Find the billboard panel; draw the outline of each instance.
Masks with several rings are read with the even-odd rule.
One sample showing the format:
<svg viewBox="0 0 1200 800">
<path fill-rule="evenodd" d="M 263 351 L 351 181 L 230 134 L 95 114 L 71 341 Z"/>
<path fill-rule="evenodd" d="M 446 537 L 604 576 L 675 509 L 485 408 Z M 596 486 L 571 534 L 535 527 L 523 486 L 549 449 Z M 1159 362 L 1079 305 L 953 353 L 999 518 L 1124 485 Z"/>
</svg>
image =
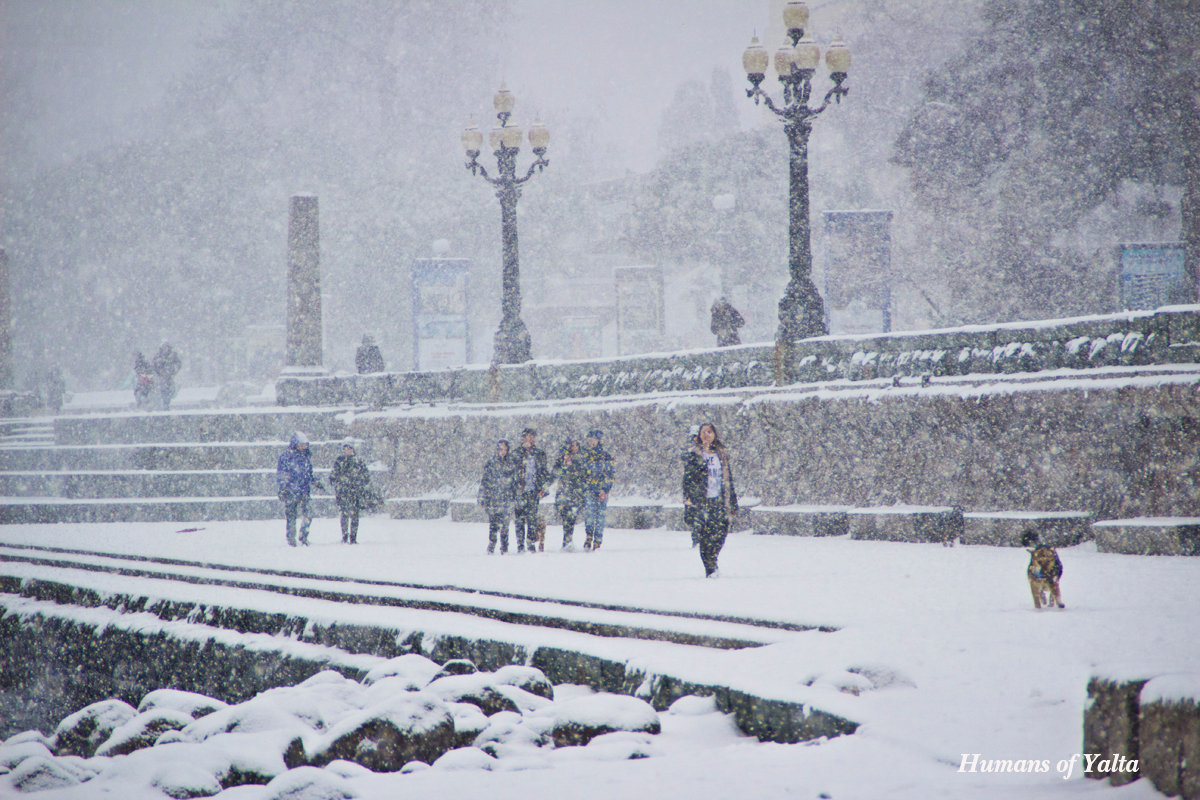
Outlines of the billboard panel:
<svg viewBox="0 0 1200 800">
<path fill-rule="evenodd" d="M 1154 309 L 1162 306 L 1194 302 L 1195 288 L 1187 278 L 1185 267 L 1185 249 L 1182 243 L 1123 243 L 1118 245 L 1121 305 L 1123 309 Z"/>
<path fill-rule="evenodd" d="M 414 369 L 421 371 L 463 366 L 469 361 L 469 335 L 467 289 L 470 261 L 466 259 L 414 259 L 412 271 Z"/>
<path fill-rule="evenodd" d="M 624 266 L 614 268 L 613 273 L 616 287 L 618 355 L 654 350 L 660 342 L 663 330 L 663 281 L 661 268 L 649 266 Z"/>
<path fill-rule="evenodd" d="M 824 258 L 825 302 L 830 318 L 830 330 L 834 333 L 851 333 L 886 332 L 891 331 L 891 310 L 890 211 L 828 211 L 824 213 Z"/>
</svg>

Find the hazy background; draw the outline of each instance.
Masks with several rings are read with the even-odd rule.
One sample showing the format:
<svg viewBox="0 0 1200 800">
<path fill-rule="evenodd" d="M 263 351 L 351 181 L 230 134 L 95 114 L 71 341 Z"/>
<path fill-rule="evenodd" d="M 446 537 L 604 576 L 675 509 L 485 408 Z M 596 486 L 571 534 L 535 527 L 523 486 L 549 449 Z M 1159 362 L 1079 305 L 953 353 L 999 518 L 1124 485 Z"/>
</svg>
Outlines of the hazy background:
<svg viewBox="0 0 1200 800">
<path fill-rule="evenodd" d="M 129 377 L 134 349 L 150 354 L 165 338 L 183 354 L 185 383 L 270 380 L 281 362 L 288 197 L 308 191 L 319 196 L 326 367 L 351 370 L 354 346 L 365 331 L 379 339 L 390 370 L 411 368 L 410 264 L 444 238 L 451 256 L 472 259 L 472 361 L 487 362 L 499 313 L 499 208 L 490 188 L 464 170 L 459 135 L 465 124 L 494 125 L 491 96 L 503 79 L 518 98 L 513 120 L 526 127 L 539 115 L 551 129 L 550 167 L 525 186 L 519 208 L 522 283 L 535 358 L 572 356 L 559 324 L 570 314 L 612 318 L 612 267 L 648 263 L 664 270 L 666 327 L 653 349 L 709 347 L 707 308 L 719 291 L 722 264 L 747 323 L 743 341 L 770 340 L 786 272 L 787 156 L 782 126 L 745 98 L 741 54 L 753 32 L 778 41 L 780 0 L 494 0 L 345 0 L 0 0 L 0 151 L 3 198 L 0 237 L 10 262 L 18 375 L 31 381 L 50 364 L 61 364 L 71 389 L 116 387 Z M 831 209 L 892 210 L 894 328 L 1113 309 L 1111 247 L 1117 235 L 1177 238 L 1178 217 L 1143 215 L 1118 233 L 1106 212 L 1072 232 L 1095 263 L 1094 291 L 998 306 L 993 292 L 951 287 L 975 243 L 932 243 L 945 217 L 910 186 L 910 168 L 894 163 L 896 139 L 925 118 L 927 81 L 988 28 L 983 0 L 833 0 L 811 3 L 810 29 L 824 45 L 839 32 L 853 51 L 849 97 L 816 120 L 810 155 L 817 276 L 822 274 L 819 213 Z M 1180 193 L 1160 179 L 1150 194 L 1170 206 Z M 608 325 L 594 355 L 616 354 L 615 334 Z M 714 209 L 716 195 L 733 195 L 733 210 Z M 820 93 L 830 85 L 822 69 L 813 84 Z"/>
</svg>

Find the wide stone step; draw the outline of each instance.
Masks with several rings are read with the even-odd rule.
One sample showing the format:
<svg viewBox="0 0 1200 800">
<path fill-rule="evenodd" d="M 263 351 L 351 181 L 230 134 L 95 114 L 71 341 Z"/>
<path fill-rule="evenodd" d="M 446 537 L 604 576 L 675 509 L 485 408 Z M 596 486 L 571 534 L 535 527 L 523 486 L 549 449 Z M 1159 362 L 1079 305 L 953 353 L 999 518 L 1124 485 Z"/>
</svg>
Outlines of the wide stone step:
<svg viewBox="0 0 1200 800">
<path fill-rule="evenodd" d="M 267 467 L 274 468 L 280 453 L 287 448 L 287 440 L 257 442 L 239 442 L 134 444 L 0 448 L 0 472 L 45 471 L 149 470 L 244 470 Z M 314 464 L 330 466 L 341 451 L 340 441 L 319 441 L 314 439 L 310 447 Z M 360 450 L 359 456 L 369 461 L 369 453 Z"/>
<path fill-rule="evenodd" d="M 57 443 L 63 445 L 158 443 L 287 441 L 293 431 L 302 431 L 312 440 L 339 440 L 347 435 L 347 408 L 333 407 L 319 410 L 308 409 L 298 410 L 277 409 L 259 410 L 130 413 L 57 417 L 54 422 L 54 431 Z"/>
<path fill-rule="evenodd" d="M 138 498 L 122 499 L 72 500 L 49 498 L 6 499 L 0 503 L 0 524 L 132 522 L 198 522 L 222 520 L 257 520 L 283 518 L 283 504 L 274 496 L 253 497 Z M 310 510 L 315 517 L 337 517 L 339 512 L 331 496 L 317 496 L 312 499 Z"/>
<path fill-rule="evenodd" d="M 275 468 L 248 470 L 204 471 L 117 471 L 49 472 L 33 471 L 0 473 L 0 497 L 23 497 L 73 499 L 115 499 L 119 498 L 272 496 L 276 490 Z M 314 471 L 321 480 L 327 479 L 329 470 L 318 468 Z"/>
</svg>

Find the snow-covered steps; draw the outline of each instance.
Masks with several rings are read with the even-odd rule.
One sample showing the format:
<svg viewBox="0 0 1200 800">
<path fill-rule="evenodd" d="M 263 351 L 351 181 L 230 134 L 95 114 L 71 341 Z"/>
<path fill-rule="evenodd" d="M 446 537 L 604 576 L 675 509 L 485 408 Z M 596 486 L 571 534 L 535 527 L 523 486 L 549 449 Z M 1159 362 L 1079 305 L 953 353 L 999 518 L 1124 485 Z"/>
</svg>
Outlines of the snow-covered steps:
<svg viewBox="0 0 1200 800">
<path fill-rule="evenodd" d="M 248 496 L 272 496 L 276 490 L 275 469 L 254 469 L 214 471 L 196 470 L 170 471 L 122 470 L 66 471 L 24 471 L 0 472 L 0 497 L 55 497 L 65 499 L 129 498 L 215 496 L 239 497 Z M 329 470 L 320 470 L 317 474 L 324 474 Z"/>
<path fill-rule="evenodd" d="M 54 420 L 55 440 L 62 445 L 161 443 L 255 442 L 287 442 L 293 431 L 302 431 L 313 441 L 343 439 L 348 433 L 347 422 L 353 415 L 348 408 L 331 407 L 320 409 L 253 409 L 230 411 L 131 412 L 106 415 L 60 416 Z"/>
<path fill-rule="evenodd" d="M 279 455 L 289 445 L 285 439 L 277 441 L 245 442 L 238 441 L 174 443 L 120 444 L 10 448 L 0 448 L 0 471 L 173 470 L 244 470 L 274 466 Z M 313 440 L 310 447 L 315 465 L 330 465 L 340 450 L 340 442 Z"/>
<path fill-rule="evenodd" d="M 54 433 L 53 420 L 49 418 L 2 418 L 0 422 L 0 447 L 42 446 L 54 443 Z"/>
<path fill-rule="evenodd" d="M 283 517 L 283 505 L 274 495 L 250 497 L 167 497 L 72 499 L 46 497 L 0 498 L 0 524 L 87 522 L 190 522 L 214 520 L 259 520 Z M 339 513 L 331 496 L 313 496 L 310 511 L 317 517 L 336 517 Z"/>
<path fill-rule="evenodd" d="M 30 574 L 42 574 L 60 581 L 64 574 L 76 575 L 72 580 L 87 583 L 76 571 L 183 584 L 197 584 L 339 602 L 466 615 L 498 623 L 568 631 L 606 638 L 638 639 L 721 649 L 739 649 L 766 645 L 805 631 L 829 632 L 835 629 L 769 620 L 564 600 L 451 586 L 427 586 L 376 580 L 356 580 L 319 574 L 235 566 L 178 559 L 166 559 L 35 546 L 0 545 L 0 574 L 12 583 L 5 591 L 18 592 L 17 580 L 27 581 Z M 239 630 L 279 634 L 298 633 L 305 627 L 270 616 L 238 626 Z M 194 608 L 168 604 L 156 612 L 165 619 L 188 618 Z M 107 604 L 139 608 L 122 595 Z M 20 565 L 55 568 L 44 573 Z"/>
<path fill-rule="evenodd" d="M 36 420 L 3 420 L 0 427 L 0 489 L 0 523 L 132 521 L 245 520 L 282 517 L 282 507 L 276 497 L 275 464 L 294 430 L 303 431 L 309 439 L 317 476 L 325 478 L 345 439 L 352 414 L 342 408 L 298 410 L 190 411 L 73 416 Z M 337 515 L 330 498 L 317 496 L 312 511 L 321 516 Z M 370 460 L 370 444 L 362 443 L 360 455 Z M 378 463 L 374 470 L 380 484 L 384 468 Z"/>
<path fill-rule="evenodd" d="M 168 686 L 233 701 L 275 686 L 291 685 L 328 668 L 355 679 L 400 653 L 418 653 L 440 663 L 467 657 L 485 671 L 514 663 L 535 666 L 554 684 L 585 684 L 599 691 L 638 695 L 661 711 L 684 695 L 712 696 L 718 710 L 730 714 L 741 731 L 765 741 L 791 743 L 855 733 L 859 723 L 816 707 L 803 698 L 783 699 L 754 690 L 752 680 L 730 685 L 696 682 L 659 670 L 658 664 L 681 664 L 680 656 L 697 651 L 694 646 L 663 641 L 602 638 L 570 631 L 549 631 L 501 622 L 463 624 L 458 615 L 382 608 L 365 603 L 342 604 L 296 596 L 280 597 L 253 591 L 179 584 L 143 578 L 123 578 L 120 594 L 84 573 L 55 572 L 50 580 L 20 571 L 21 564 L 0 564 L 7 568 L 0 577 L 0 664 L 18 674 L 12 692 L 30 697 L 42 685 L 63 680 L 66 666 L 81 695 L 96 691 L 98 700 L 123 688 L 142 694 L 150 687 Z M 820 636 L 812 631 L 791 636 Z"/>
</svg>

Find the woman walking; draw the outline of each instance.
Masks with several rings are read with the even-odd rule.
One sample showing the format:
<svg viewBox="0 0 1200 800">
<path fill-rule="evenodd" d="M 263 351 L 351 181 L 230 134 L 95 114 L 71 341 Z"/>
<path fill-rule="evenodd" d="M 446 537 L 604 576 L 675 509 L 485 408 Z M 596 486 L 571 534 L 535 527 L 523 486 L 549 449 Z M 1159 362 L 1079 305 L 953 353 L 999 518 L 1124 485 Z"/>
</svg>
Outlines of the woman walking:
<svg viewBox="0 0 1200 800">
<path fill-rule="evenodd" d="M 563 550 L 572 550 L 573 531 L 584 504 L 584 483 L 585 477 L 580 452 L 580 442 L 574 438 L 568 438 L 560 451 L 552 471 L 553 479 L 558 482 L 555 498 L 555 506 L 563 526 Z"/>
<path fill-rule="evenodd" d="M 360 512 L 365 509 L 370 481 L 369 471 L 365 463 L 356 456 L 353 442 L 348 440 L 343 443 L 343 453 L 335 460 L 330 478 L 335 494 L 335 499 L 340 511 L 342 543 L 356 544 Z"/>
<path fill-rule="evenodd" d="M 707 578 L 718 576 L 718 557 L 722 549 L 733 517 L 737 514 L 738 504 L 729 455 L 712 423 L 703 423 L 697 432 L 693 448 L 684 455 L 683 489 L 685 513 L 692 529 L 693 540 L 698 542 L 700 554 Z"/>
<path fill-rule="evenodd" d="M 498 535 L 500 540 L 500 550 L 502 554 L 507 552 L 509 539 L 508 535 L 510 522 L 517 502 L 517 480 L 519 464 L 510 457 L 508 440 L 500 440 L 497 444 L 496 454 L 485 463 L 481 480 L 477 501 L 484 508 L 489 520 L 489 537 L 488 554 L 494 553 Z"/>
</svg>

